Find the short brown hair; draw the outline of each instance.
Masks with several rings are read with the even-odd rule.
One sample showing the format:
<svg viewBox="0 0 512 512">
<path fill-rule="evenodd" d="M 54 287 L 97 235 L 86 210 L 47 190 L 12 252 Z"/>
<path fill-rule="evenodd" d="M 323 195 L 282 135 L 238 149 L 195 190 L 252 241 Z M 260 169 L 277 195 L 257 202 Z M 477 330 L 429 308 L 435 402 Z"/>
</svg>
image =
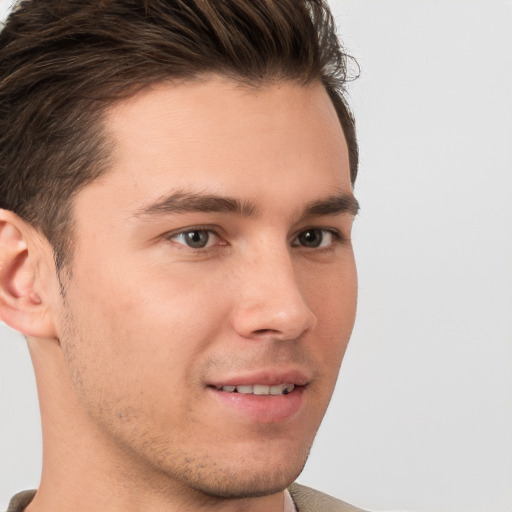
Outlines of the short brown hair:
<svg viewBox="0 0 512 512">
<path fill-rule="evenodd" d="M 107 169 L 110 151 L 102 130 L 102 115 L 111 103 L 128 96 L 150 84 L 167 80 L 193 78 L 203 74 L 215 73 L 252 86 L 271 80 L 295 80 L 305 84 L 317 80 L 323 83 L 336 109 L 348 144 L 352 183 L 357 175 L 358 151 L 353 118 L 345 98 L 345 85 L 347 81 L 347 56 L 340 46 L 333 18 L 324 0 L 22 0 L 10 15 L 0 35 L 0 208 L 11 210 L 41 231 L 53 246 L 58 269 L 66 263 L 72 247 L 72 199 L 77 192 Z"/>
</svg>

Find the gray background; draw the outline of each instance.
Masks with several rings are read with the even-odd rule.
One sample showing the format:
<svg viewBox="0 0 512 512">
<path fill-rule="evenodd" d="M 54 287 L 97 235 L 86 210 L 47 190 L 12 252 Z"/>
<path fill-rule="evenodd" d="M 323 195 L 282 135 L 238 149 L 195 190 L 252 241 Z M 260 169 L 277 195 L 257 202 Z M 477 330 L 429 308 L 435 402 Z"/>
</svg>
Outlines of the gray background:
<svg viewBox="0 0 512 512">
<path fill-rule="evenodd" d="M 362 74 L 349 90 L 357 117 L 362 158 L 356 193 L 363 207 L 353 234 L 361 281 L 358 319 L 333 401 L 301 481 L 365 508 L 439 512 L 503 512 L 512 510 L 512 150 L 512 2 L 496 0 L 429 1 L 385 0 L 331 0 L 345 45 L 361 64 Z M 37 486 L 41 460 L 40 431 L 33 375 L 23 339 L 0 323 L 0 510 L 5 509 L 10 495 L 20 489 Z M 8 1 L 0 0 L 0 12 L 6 13 Z"/>
</svg>

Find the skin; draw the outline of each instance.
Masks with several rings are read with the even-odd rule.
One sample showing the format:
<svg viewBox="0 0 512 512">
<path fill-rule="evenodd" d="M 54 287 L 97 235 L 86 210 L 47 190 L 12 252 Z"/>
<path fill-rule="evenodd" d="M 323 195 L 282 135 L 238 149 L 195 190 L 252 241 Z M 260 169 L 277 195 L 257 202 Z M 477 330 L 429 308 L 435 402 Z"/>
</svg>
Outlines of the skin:
<svg viewBox="0 0 512 512">
<path fill-rule="evenodd" d="M 0 211 L 1 283 L 0 309 L 3 320 L 27 335 L 37 377 L 43 426 L 44 456 L 41 486 L 27 512 L 90 511 L 181 511 L 218 510 L 283 511 L 283 490 L 299 475 L 329 401 L 355 319 L 357 280 L 350 235 L 355 205 L 332 208 L 332 196 L 352 200 L 347 147 L 334 108 L 320 83 L 305 86 L 290 82 L 247 88 L 216 77 L 179 85 L 156 85 L 110 108 L 105 124 L 114 143 L 113 166 L 108 172 L 78 193 L 74 202 L 75 250 L 69 269 L 57 278 L 48 241 L 10 212 Z M 212 386 L 240 380 L 302 380 L 295 391 L 283 397 L 243 397 L 235 404 Z M 310 208 L 316 201 L 330 204 L 328 214 Z M 186 237 L 208 241 L 204 247 L 190 248 Z M 223 207 L 205 196 L 230 198 L 229 207 Z M 183 206 L 195 201 L 208 211 L 189 210 Z"/>
</svg>

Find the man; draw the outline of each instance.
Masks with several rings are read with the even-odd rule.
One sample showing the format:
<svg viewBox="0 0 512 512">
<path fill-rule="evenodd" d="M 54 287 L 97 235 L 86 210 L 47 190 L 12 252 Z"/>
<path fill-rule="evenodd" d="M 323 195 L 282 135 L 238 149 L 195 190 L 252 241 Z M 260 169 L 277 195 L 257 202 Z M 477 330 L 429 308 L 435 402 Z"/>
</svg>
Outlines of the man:
<svg viewBox="0 0 512 512">
<path fill-rule="evenodd" d="M 359 205 L 351 193 L 357 170 L 357 149 L 353 121 L 343 96 L 346 59 L 336 38 L 332 17 L 322 0 L 102 0 L 24 2 L 11 14 L 0 37 L 0 312 L 2 320 L 26 336 L 35 371 L 41 408 L 44 453 L 41 483 L 37 492 L 24 492 L 13 499 L 9 510 L 33 512 L 86 511 L 288 511 L 358 510 L 342 502 L 293 483 L 301 471 L 329 401 L 353 325 L 356 306 L 356 272 L 349 232 Z"/>
</svg>

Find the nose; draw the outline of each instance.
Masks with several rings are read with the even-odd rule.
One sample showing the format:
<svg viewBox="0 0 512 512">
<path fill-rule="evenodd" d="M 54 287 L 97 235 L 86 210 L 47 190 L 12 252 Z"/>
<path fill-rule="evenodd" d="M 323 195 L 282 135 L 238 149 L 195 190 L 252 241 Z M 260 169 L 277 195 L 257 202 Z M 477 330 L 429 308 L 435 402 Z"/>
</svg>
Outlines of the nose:
<svg viewBox="0 0 512 512">
<path fill-rule="evenodd" d="M 239 289 L 238 302 L 235 306 L 232 320 L 235 331 L 244 338 L 259 339 L 266 338 L 280 340 L 293 340 L 297 339 L 306 332 L 315 329 L 317 318 L 306 302 L 304 294 L 301 290 L 289 251 L 285 247 L 282 251 L 264 252 L 244 265 L 240 281 L 242 284 Z"/>
</svg>

